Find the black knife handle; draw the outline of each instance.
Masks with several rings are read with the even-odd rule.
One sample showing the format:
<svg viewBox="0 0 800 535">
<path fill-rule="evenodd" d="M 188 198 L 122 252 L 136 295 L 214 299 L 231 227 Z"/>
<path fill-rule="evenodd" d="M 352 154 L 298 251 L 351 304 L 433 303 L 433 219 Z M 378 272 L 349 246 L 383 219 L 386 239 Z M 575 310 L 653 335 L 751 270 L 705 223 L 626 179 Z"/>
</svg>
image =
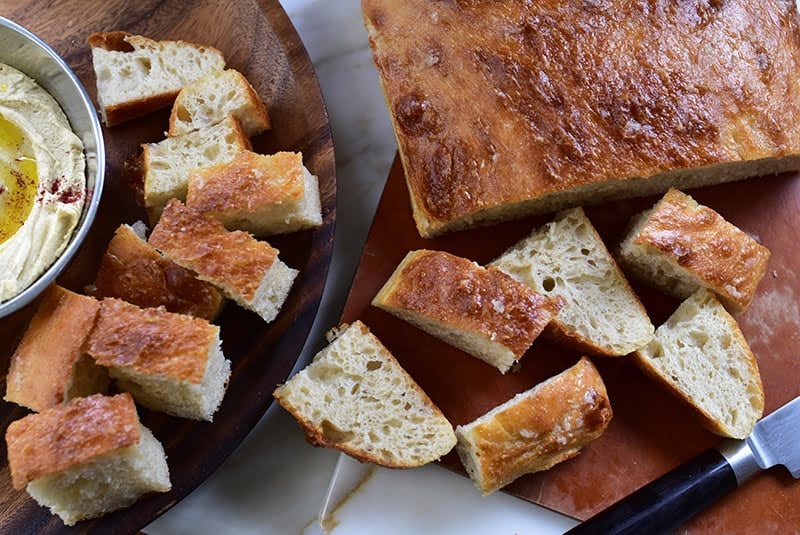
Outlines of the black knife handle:
<svg viewBox="0 0 800 535">
<path fill-rule="evenodd" d="M 656 534 L 670 532 L 684 523 L 693 516 L 737 487 L 736 475 L 727 460 L 717 450 L 710 450 L 677 468 L 642 488 L 571 530 L 567 534 L 577 535 L 594 534 L 613 535 L 644 534 Z"/>
</svg>

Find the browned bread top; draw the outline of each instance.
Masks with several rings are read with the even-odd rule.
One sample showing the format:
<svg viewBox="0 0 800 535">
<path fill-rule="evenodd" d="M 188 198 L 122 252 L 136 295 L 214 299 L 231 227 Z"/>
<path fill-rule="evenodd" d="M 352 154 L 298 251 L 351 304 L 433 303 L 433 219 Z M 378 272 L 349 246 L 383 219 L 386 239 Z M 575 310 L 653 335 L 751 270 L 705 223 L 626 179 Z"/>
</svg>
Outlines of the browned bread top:
<svg viewBox="0 0 800 535">
<path fill-rule="evenodd" d="M 467 259 L 439 251 L 419 250 L 408 253 L 391 278 L 376 297 L 374 303 L 386 309 L 394 308 L 420 314 L 458 330 L 481 335 L 508 348 L 518 358 L 522 355 L 560 309 L 563 302 L 559 299 L 554 300 L 537 293 L 521 282 L 493 267 L 484 268 Z"/>
<path fill-rule="evenodd" d="M 129 394 L 124 393 L 111 397 L 96 395 L 75 399 L 64 405 L 55 406 L 39 414 L 32 414 L 11 423 L 6 433 L 9 466 L 14 488 L 22 489 L 30 482 L 45 476 L 57 473 L 95 458 L 138 443 L 140 439 L 140 424 L 133 400 Z"/>
<path fill-rule="evenodd" d="M 551 209 L 582 203 L 583 198 L 554 194 L 595 184 L 646 177 L 672 170 L 800 153 L 800 88 L 795 77 L 800 68 L 800 35 L 794 3 L 783 0 L 659 3 L 619 0 L 601 3 L 557 0 L 530 2 L 486 0 L 448 2 L 365 0 L 361 1 L 373 51 L 396 132 L 418 228 L 424 236 L 471 224 L 471 217 L 489 217 L 488 210 L 531 199 L 553 198 Z"/>
<path fill-rule="evenodd" d="M 228 231 L 219 221 L 187 207 L 176 199 L 172 199 L 167 205 L 158 223 L 149 237 L 149 243 L 176 261 L 198 273 L 205 280 L 210 280 L 232 288 L 246 300 L 252 300 L 267 270 L 277 259 L 279 251 L 265 242 L 255 240 L 250 234 L 240 231 Z"/>
<path fill-rule="evenodd" d="M 37 310 L 12 358 L 8 374 L 5 399 L 38 411 L 65 402 L 75 363 L 83 353 L 83 345 L 93 326 L 100 304 L 93 298 L 77 294 L 53 284 L 46 290 Z"/>
<path fill-rule="evenodd" d="M 202 319 L 168 312 L 161 308 L 151 308 L 143 309 L 120 300 L 111 298 L 102 301 L 96 325 L 87 342 L 87 351 L 99 365 L 109 367 L 118 366 L 128 368 L 140 373 L 163 376 L 173 380 L 201 384 L 205 373 L 208 355 L 219 333 L 219 328 Z"/>
<path fill-rule="evenodd" d="M 230 162 L 199 169 L 190 174 L 188 195 L 186 205 L 201 212 L 216 212 L 235 211 L 254 212 L 264 207 L 301 199 L 305 193 L 302 154 L 293 152 L 282 152 L 272 155 L 261 155 L 248 150 L 239 154 Z"/>
<path fill-rule="evenodd" d="M 164 257 L 154 248 L 137 235 L 129 225 L 121 225 L 116 231 L 102 259 L 95 283 L 95 296 L 100 297 L 116 297 L 141 307 L 153 307 L 164 306 L 167 311 L 195 316 L 210 320 L 214 319 L 223 305 L 224 299 L 220 292 L 208 283 L 197 279 L 193 273 Z"/>
<path fill-rule="evenodd" d="M 524 474 L 545 470 L 578 454 L 581 448 L 601 435 L 609 424 L 613 414 L 604 383 L 591 361 L 584 356 L 576 365 L 490 412 L 472 424 L 457 428 L 457 434 L 462 441 L 462 429 L 469 428 L 467 439 L 476 457 L 478 474 L 477 481 L 485 494 L 509 483 Z M 459 454 L 463 455 L 464 444 L 459 443 Z"/>
<path fill-rule="evenodd" d="M 770 251 L 712 209 L 697 203 L 691 196 L 672 188 L 656 205 L 650 213 L 634 239 L 634 243 L 647 246 L 667 255 L 681 267 L 696 276 L 720 297 L 723 302 L 735 311 L 741 311 L 747 308 L 752 300 L 757 286 L 766 271 Z"/>
</svg>

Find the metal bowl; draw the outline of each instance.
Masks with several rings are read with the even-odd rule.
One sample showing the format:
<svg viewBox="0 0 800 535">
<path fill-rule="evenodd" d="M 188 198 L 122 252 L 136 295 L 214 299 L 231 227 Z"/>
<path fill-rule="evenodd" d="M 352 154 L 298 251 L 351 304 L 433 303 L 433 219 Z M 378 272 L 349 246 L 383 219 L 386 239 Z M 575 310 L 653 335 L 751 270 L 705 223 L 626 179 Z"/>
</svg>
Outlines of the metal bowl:
<svg viewBox="0 0 800 535">
<path fill-rule="evenodd" d="M 56 99 L 67 117 L 73 130 L 83 143 L 86 160 L 86 187 L 87 197 L 81 217 L 66 248 L 50 267 L 33 283 L 16 296 L 0 304 L 0 317 L 7 316 L 29 303 L 48 287 L 65 269 L 85 238 L 92 224 L 99 204 L 103 186 L 105 169 L 105 152 L 100 124 L 94 107 L 80 81 L 59 55 L 41 39 L 21 26 L 0 16 L 0 61 L 21 71 L 33 79 Z"/>
</svg>

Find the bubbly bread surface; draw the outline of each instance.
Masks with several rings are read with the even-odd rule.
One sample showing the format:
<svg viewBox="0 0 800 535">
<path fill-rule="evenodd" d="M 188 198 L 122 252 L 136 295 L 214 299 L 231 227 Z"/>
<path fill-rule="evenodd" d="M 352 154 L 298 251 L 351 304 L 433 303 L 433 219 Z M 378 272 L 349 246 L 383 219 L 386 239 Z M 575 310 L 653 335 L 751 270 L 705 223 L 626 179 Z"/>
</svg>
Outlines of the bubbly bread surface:
<svg viewBox="0 0 800 535">
<path fill-rule="evenodd" d="M 227 231 L 219 221 L 187 207 L 178 200 L 172 200 L 167 206 L 160 220 L 151 234 L 149 242 L 173 261 L 197 273 L 198 278 L 213 284 L 227 296 L 242 306 L 258 313 L 266 321 L 272 321 L 286 298 L 298 271 L 287 266 L 277 258 L 279 251 L 265 242 L 256 240 L 250 234 L 240 231 Z"/>
<path fill-rule="evenodd" d="M 441 412 L 382 344 L 363 323 L 357 321 L 350 325 L 343 325 L 329 345 L 317 354 L 311 364 L 275 390 L 274 396 L 282 406 L 294 416 L 305 430 L 308 441 L 315 445 L 336 448 L 363 462 L 369 462 L 393 468 L 409 468 L 432 462 L 449 452 L 455 444 L 456 439 L 451 425 Z"/>
<path fill-rule="evenodd" d="M 221 122 L 226 116 L 231 115 L 237 118 L 247 136 L 251 137 L 271 128 L 270 120 L 264 104 L 244 75 L 235 70 L 229 69 L 208 75 L 184 87 L 175 100 L 170 117 L 169 136 L 171 137 L 184 134 L 194 130 Z"/>
<path fill-rule="evenodd" d="M 232 160 L 237 154 L 250 148 L 250 144 L 238 121 L 233 117 L 229 116 L 220 123 L 187 133 L 183 135 L 169 138 L 156 143 L 143 144 L 142 162 L 144 173 L 144 203 L 151 213 L 151 218 L 156 219 L 164 205 L 172 198 L 185 200 L 188 188 L 188 178 L 192 171 Z"/>
<path fill-rule="evenodd" d="M 654 339 L 644 348 L 635 354 L 637 362 L 646 373 L 664 385 L 691 406 L 710 430 L 719 435 L 741 439 L 746 438 L 762 415 L 764 407 L 764 394 L 757 362 L 735 320 L 709 290 L 700 289 L 682 303 L 669 319 L 657 329 Z"/>
<path fill-rule="evenodd" d="M 140 439 L 139 421 L 133 399 L 125 393 L 111 397 L 107 397 L 97 394 L 84 398 L 77 398 L 65 404 L 52 407 L 38 414 L 32 414 L 11 423 L 6 432 L 9 465 L 14 488 L 23 489 L 29 483 L 45 476 L 52 475 L 107 454 L 115 452 L 138 443 Z"/>
<path fill-rule="evenodd" d="M 128 225 L 121 225 L 116 231 L 102 259 L 93 290 L 95 297 L 114 297 L 144 308 L 163 306 L 168 311 L 213 320 L 218 314 L 224 303 L 223 295 L 212 285 L 199 279 L 189 270 L 166 258 L 150 245 Z"/>
<path fill-rule="evenodd" d="M 245 150 L 229 162 L 197 170 L 190 175 L 186 203 L 188 207 L 212 216 L 221 221 L 228 230 L 245 230 L 257 236 L 265 236 L 317 227 L 322 223 L 318 179 L 303 166 L 302 154 L 291 152 L 279 152 L 273 155 L 262 155 Z"/>
<path fill-rule="evenodd" d="M 457 451 L 468 473 L 478 488 L 488 494 L 510 483 L 522 475 L 545 470 L 578 454 L 582 448 L 602 435 L 609 423 L 613 414 L 603 381 L 591 362 L 585 356 L 573 367 L 525 392 L 519 394 L 470 423 L 456 428 L 458 440 Z"/>
<path fill-rule="evenodd" d="M 184 85 L 224 69 L 225 61 L 221 52 L 211 47 L 197 45 L 181 41 L 155 41 L 142 36 L 117 31 L 92 34 L 88 37 L 97 84 L 97 96 L 104 122 L 110 126 L 141 116 L 171 104 Z"/>
<path fill-rule="evenodd" d="M 87 351 L 101 366 L 127 368 L 143 374 L 159 375 L 173 380 L 199 384 L 203 380 L 209 348 L 218 340 L 219 328 L 202 319 L 168 312 L 160 308 L 141 308 L 118 299 L 110 298 L 102 301 L 95 328 L 88 339 Z"/>
<path fill-rule="evenodd" d="M 652 339 L 654 328 L 644 308 L 591 223 L 581 208 L 560 212 L 553 221 L 534 231 L 490 264 L 544 295 L 562 297 L 565 305 L 551 323 L 549 329 L 560 340 L 597 355 L 614 356 L 626 355 L 646 345 Z"/>
<path fill-rule="evenodd" d="M 39 412 L 75 397 L 106 391 L 109 380 L 102 370 L 97 369 L 89 360 L 82 359 L 84 343 L 93 327 L 100 304 L 93 298 L 77 294 L 53 284 L 45 292 L 36 312 L 12 357 L 6 380 L 7 386 L 4 399 Z"/>
<path fill-rule="evenodd" d="M 743 312 L 753 299 L 758 284 L 765 273 L 770 253 L 768 249 L 713 210 L 696 202 L 692 197 L 672 188 L 652 209 L 637 216 L 632 229 L 621 245 L 620 254 L 622 261 L 638 277 L 680 299 L 685 299 L 702 286 L 712 291 L 733 314 Z"/>
<path fill-rule="evenodd" d="M 548 212 L 590 202 L 666 191 L 671 186 L 686 188 L 800 168 L 800 122 L 798 118 L 800 55 L 796 6 L 783 0 L 710 2 L 694 0 L 663 8 L 632 0 L 615 0 L 600 7 L 592 3 L 554 1 L 525 3 L 509 0 L 429 3 L 425 1 L 362 0 L 362 9 L 405 170 L 416 224 L 423 238 L 488 221 Z"/>
<path fill-rule="evenodd" d="M 503 373 L 522 357 L 534 340 L 558 312 L 562 305 L 559 299 L 551 299 L 540 294 L 496 269 L 482 267 L 471 261 L 445 252 L 420 250 L 409 252 L 373 300 L 372 304 L 473 355 L 496 367 Z"/>
</svg>

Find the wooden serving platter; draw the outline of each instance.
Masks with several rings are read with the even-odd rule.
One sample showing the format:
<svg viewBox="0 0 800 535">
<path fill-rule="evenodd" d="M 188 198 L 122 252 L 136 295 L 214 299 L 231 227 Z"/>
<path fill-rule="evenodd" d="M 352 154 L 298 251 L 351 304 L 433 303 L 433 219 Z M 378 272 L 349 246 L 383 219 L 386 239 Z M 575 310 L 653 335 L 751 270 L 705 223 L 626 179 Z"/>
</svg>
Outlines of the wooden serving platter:
<svg viewBox="0 0 800 535">
<path fill-rule="evenodd" d="M 255 151 L 268 154 L 281 150 L 302 151 L 305 165 L 319 177 L 324 220 L 322 228 L 269 239 L 280 251 L 281 260 L 301 271 L 277 320 L 267 326 L 258 316 L 229 303 L 219 318 L 224 353 L 232 362 L 232 374 L 225 399 L 213 423 L 200 423 L 139 410 L 143 422 L 165 446 L 173 487 L 170 493 L 149 495 L 130 507 L 97 520 L 82 522 L 70 529 L 29 498 L 11 487 L 4 441 L 0 441 L 0 533 L 133 533 L 183 498 L 221 464 L 258 421 L 272 401 L 273 387 L 285 380 L 304 346 L 321 298 L 331 257 L 335 215 L 336 183 L 332 139 L 325 107 L 311 62 L 295 30 L 277 0 L 242 0 L 234 2 L 158 0 L 105 0 L 46 2 L 31 0 L 1 4 L 0 14 L 28 28 L 49 43 L 69 63 L 96 103 L 95 80 L 86 35 L 96 31 L 124 30 L 157 39 L 178 39 L 216 47 L 224 53 L 228 67 L 242 71 L 266 103 L 274 130 L 252 139 Z M 107 154 L 106 183 L 97 217 L 87 240 L 59 283 L 78 292 L 94 279 L 101 256 L 118 225 L 147 219 L 129 187 L 131 157 L 138 153 L 140 143 L 162 140 L 169 123 L 169 109 L 104 131 Z M 7 370 L 10 357 L 36 307 L 35 303 L 0 322 L 0 369 Z M 10 403 L 0 402 L 0 424 L 3 435 L 10 422 L 24 416 L 28 412 Z"/>
<path fill-rule="evenodd" d="M 408 251 L 423 248 L 447 251 L 485 264 L 551 217 L 537 217 L 448 235 L 430 240 L 420 238 L 413 223 L 402 167 L 396 158 L 386 184 L 343 315 L 343 321 L 364 320 L 443 411 L 454 426 L 471 421 L 488 410 L 575 363 L 581 355 L 538 338 L 523 359 L 521 371 L 503 376 L 494 368 L 430 336 L 376 308 L 369 303 Z M 717 444 L 721 439 L 701 428 L 688 409 L 637 370 L 631 359 L 624 358 L 593 358 L 607 386 L 615 416 L 604 435 L 575 458 L 542 473 L 522 477 L 504 490 L 519 497 L 582 520 L 587 518 L 688 459 Z M 800 249 L 798 245 L 800 218 L 800 176 L 780 175 L 689 191 L 695 198 L 756 237 L 773 252 L 751 308 L 739 318 L 741 327 L 758 359 L 766 395 L 766 414 L 800 394 L 800 360 L 797 353 L 800 329 Z M 688 533 L 796 533 L 800 528 L 800 486 L 782 466 L 763 473 L 685 526 Z M 611 251 L 618 245 L 629 217 L 653 205 L 658 196 L 615 202 L 585 209 Z M 657 327 L 676 309 L 678 302 L 644 286 L 632 284 Z M 462 467 L 454 451 L 442 460 L 443 465 L 463 474 Z"/>
</svg>

